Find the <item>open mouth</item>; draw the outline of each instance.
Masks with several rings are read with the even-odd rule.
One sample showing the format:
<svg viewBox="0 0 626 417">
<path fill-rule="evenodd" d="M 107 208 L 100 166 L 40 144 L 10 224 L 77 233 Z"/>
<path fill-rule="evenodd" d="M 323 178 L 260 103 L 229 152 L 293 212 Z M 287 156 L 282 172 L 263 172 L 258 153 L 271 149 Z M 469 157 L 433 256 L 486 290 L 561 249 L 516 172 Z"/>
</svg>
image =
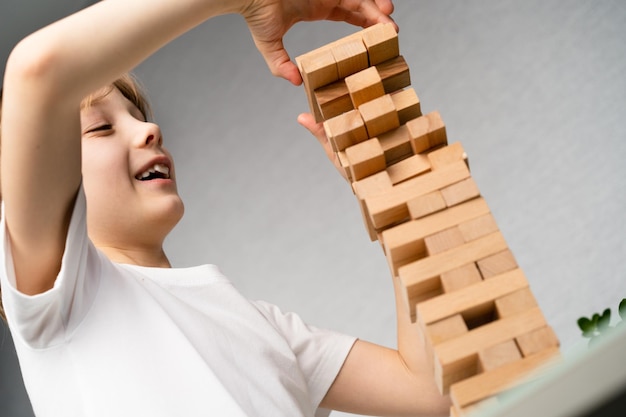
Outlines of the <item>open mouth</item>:
<svg viewBox="0 0 626 417">
<path fill-rule="evenodd" d="M 157 163 L 143 172 L 135 176 L 136 179 L 142 181 L 147 181 L 157 179 L 170 179 L 170 171 L 169 167 L 163 164 Z"/>
</svg>

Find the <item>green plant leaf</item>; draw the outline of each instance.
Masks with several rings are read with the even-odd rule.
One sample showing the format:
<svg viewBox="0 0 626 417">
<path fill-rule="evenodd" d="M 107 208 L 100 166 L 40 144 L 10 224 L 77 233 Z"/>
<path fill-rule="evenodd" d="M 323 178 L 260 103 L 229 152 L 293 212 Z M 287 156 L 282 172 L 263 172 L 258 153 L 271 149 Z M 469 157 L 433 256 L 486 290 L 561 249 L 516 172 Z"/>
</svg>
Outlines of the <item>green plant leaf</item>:
<svg viewBox="0 0 626 417">
<path fill-rule="evenodd" d="M 579 327 L 583 333 L 593 332 L 595 329 L 595 325 L 593 321 L 586 317 L 580 317 L 577 322 Z"/>
<path fill-rule="evenodd" d="M 620 303 L 618 309 L 619 314 L 622 319 L 622 320 L 626 320 L 626 298 L 623 298 Z"/>
<path fill-rule="evenodd" d="M 611 316 L 611 311 L 608 307 L 607 309 L 605 309 L 601 316 L 599 316 L 597 323 L 597 327 L 599 331 L 605 330 L 609 327 Z"/>
</svg>

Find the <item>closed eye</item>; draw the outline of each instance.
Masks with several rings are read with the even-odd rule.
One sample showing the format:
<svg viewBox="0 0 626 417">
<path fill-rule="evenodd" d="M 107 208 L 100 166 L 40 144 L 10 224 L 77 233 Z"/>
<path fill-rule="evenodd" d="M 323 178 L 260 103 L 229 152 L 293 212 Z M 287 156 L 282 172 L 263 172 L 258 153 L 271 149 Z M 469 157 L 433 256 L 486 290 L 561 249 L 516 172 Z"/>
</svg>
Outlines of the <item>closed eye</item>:
<svg viewBox="0 0 626 417">
<path fill-rule="evenodd" d="M 111 130 L 112 129 L 112 125 L 110 124 L 103 124 L 105 125 L 100 125 L 93 128 L 87 131 L 86 133 L 90 133 L 94 132 Z"/>
</svg>

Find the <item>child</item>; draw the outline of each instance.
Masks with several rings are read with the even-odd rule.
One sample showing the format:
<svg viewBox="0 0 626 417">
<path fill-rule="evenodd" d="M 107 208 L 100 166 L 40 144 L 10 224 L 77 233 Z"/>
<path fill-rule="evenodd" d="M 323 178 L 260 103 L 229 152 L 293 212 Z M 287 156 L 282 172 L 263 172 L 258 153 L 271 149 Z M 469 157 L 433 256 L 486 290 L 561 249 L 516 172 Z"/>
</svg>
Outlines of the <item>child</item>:
<svg viewBox="0 0 626 417">
<path fill-rule="evenodd" d="M 245 17 L 256 44 L 273 72 L 297 85 L 302 81 L 282 46 L 282 35 L 299 20 L 334 19 L 365 26 L 381 21 L 390 21 L 391 1 L 353 0 L 343 2 L 254 0 L 106 0 L 60 21 L 24 39 L 10 55 L 5 74 L 2 119 L 2 182 L 3 206 L 1 281 L 3 301 L 29 396 L 37 416 L 313 416 L 334 409 L 363 414 L 394 415 L 448 414 L 449 401 L 438 394 L 423 358 L 420 342 L 400 313 L 398 351 L 306 325 L 294 314 L 283 314 L 273 305 L 244 299 L 214 265 L 172 269 L 162 247 L 165 237 L 182 217 L 184 206 L 177 192 L 175 165 L 164 147 L 159 127 L 149 120 L 146 101 L 127 72 L 162 46 L 188 30 L 218 14 L 240 13 Z M 322 129 L 308 115 L 298 119 L 328 148 Z"/>
</svg>

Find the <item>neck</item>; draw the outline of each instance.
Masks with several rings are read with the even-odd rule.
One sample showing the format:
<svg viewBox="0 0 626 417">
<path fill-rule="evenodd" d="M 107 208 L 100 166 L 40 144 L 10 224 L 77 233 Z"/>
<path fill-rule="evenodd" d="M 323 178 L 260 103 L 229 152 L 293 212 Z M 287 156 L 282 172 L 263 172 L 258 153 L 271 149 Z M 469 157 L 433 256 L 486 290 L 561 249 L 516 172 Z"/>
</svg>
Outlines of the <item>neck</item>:
<svg viewBox="0 0 626 417">
<path fill-rule="evenodd" d="M 133 249 L 108 246 L 96 246 L 112 261 L 117 263 L 130 264 L 140 266 L 152 267 L 171 268 L 171 265 L 165 253 L 161 247 L 153 249 Z"/>
</svg>

